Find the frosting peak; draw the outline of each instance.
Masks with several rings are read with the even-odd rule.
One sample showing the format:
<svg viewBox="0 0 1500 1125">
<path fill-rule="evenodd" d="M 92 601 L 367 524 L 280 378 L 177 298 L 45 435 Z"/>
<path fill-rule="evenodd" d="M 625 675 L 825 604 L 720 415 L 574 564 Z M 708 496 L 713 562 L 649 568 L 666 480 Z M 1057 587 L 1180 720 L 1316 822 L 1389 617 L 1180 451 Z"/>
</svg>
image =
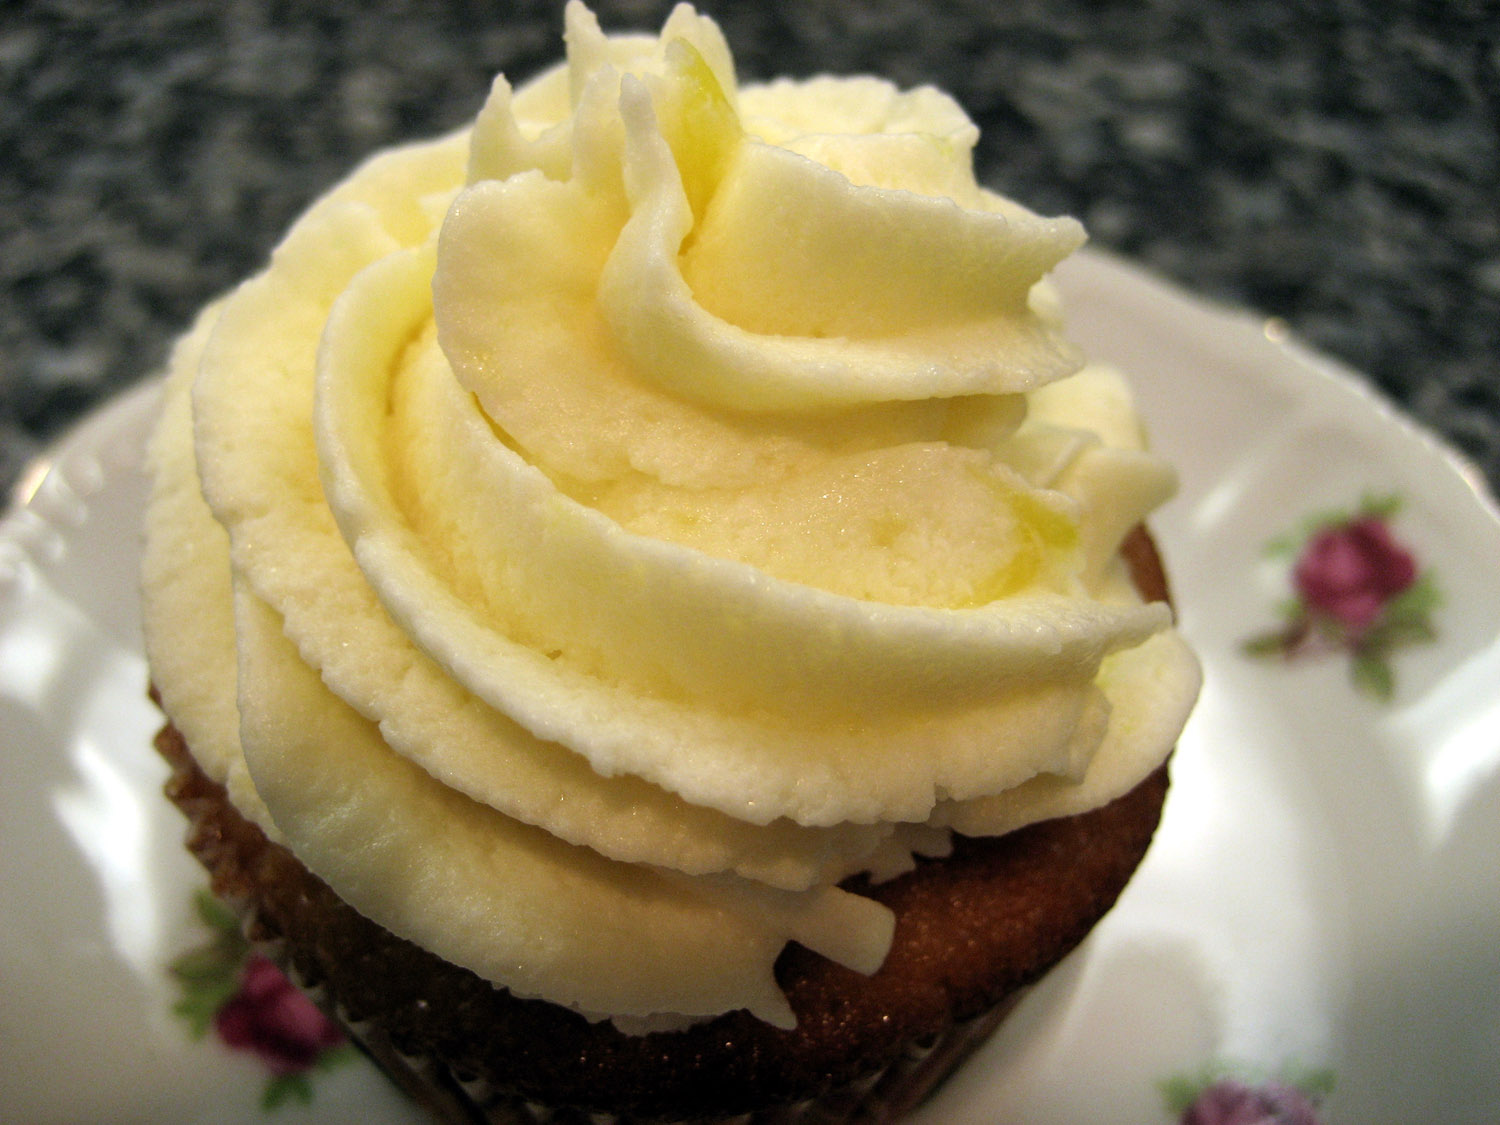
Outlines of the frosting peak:
<svg viewBox="0 0 1500 1125">
<path fill-rule="evenodd" d="M 595 303 L 633 374 L 700 403 L 746 411 L 817 411 L 871 403 L 1024 392 L 1077 370 L 1078 357 L 1027 305 L 1032 285 L 1084 239 L 1072 219 L 1043 219 L 980 189 L 972 177 L 971 148 L 976 133 L 953 103 L 933 90 L 914 97 L 866 79 L 843 89 L 825 79 L 821 92 L 837 102 L 866 101 L 857 133 L 836 120 L 782 107 L 795 96 L 785 84 L 740 100 L 722 40 L 713 25 L 679 6 L 658 41 L 629 41 L 634 49 L 602 50 L 592 20 L 569 7 L 571 116 L 528 139 L 507 88 L 498 86 L 477 125 L 471 179 L 516 177 L 531 168 L 572 184 L 595 212 L 627 216 L 593 251 L 604 268 L 582 296 Z M 440 339 L 467 384 L 463 359 L 507 344 L 500 328 L 471 308 L 489 286 L 469 258 L 451 268 L 441 252 L 436 285 Z M 484 192 L 461 198 L 445 240 L 466 241 L 496 207 L 546 214 L 549 187 L 532 179 L 503 194 Z M 494 242 L 485 264 L 496 273 L 528 272 L 518 253 Z M 560 150 L 568 137 L 574 158 L 565 177 Z M 756 137 L 756 121 L 776 142 Z"/>
</svg>

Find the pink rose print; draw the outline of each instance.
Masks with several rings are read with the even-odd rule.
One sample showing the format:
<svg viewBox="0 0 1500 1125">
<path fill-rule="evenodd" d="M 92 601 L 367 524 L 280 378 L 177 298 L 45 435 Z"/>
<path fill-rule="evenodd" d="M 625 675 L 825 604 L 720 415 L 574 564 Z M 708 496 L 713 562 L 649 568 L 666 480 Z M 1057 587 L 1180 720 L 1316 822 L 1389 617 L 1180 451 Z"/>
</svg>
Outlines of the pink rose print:
<svg viewBox="0 0 1500 1125">
<path fill-rule="evenodd" d="M 1221 1079 L 1205 1089 L 1180 1116 L 1179 1125 L 1321 1125 L 1315 1106 L 1299 1089 L 1272 1081 L 1260 1087 L 1252 1087 L 1232 1079 Z"/>
<path fill-rule="evenodd" d="M 1317 1107 L 1333 1088 L 1333 1074 L 1325 1070 L 1314 1070 L 1280 1076 L 1252 1078 L 1233 1074 L 1233 1068 L 1220 1065 L 1208 1067 L 1196 1074 L 1176 1077 L 1160 1084 L 1165 1107 L 1178 1125 L 1323 1125 Z"/>
<path fill-rule="evenodd" d="M 182 996 L 173 1010 L 188 1023 L 191 1035 L 203 1039 L 211 1030 L 226 1047 L 258 1057 L 270 1074 L 261 1102 L 268 1111 L 288 1102 L 309 1103 L 314 1095 L 310 1076 L 358 1056 L 343 1034 L 268 958 L 254 952 L 240 931 L 236 916 L 205 891 L 194 899 L 199 918 L 213 933 L 206 942 L 175 959 L 168 968 L 180 987 Z"/>
<path fill-rule="evenodd" d="M 1294 596 L 1282 607 L 1283 625 L 1244 641 L 1243 650 L 1252 656 L 1290 658 L 1343 653 L 1350 659 L 1351 677 L 1356 688 L 1380 700 L 1390 699 L 1396 684 L 1390 658 L 1398 648 L 1437 639 L 1431 616 L 1441 599 L 1434 578 L 1420 567 L 1412 551 L 1395 536 L 1390 523 L 1400 506 L 1398 498 L 1366 498 L 1354 512 L 1327 513 L 1308 521 L 1300 534 L 1277 540 L 1268 547 L 1268 553 L 1291 558 L 1289 579 Z"/>
<path fill-rule="evenodd" d="M 1354 637 L 1363 634 L 1378 619 L 1386 605 L 1397 595 L 1411 587 L 1417 576 L 1416 562 L 1410 552 L 1394 540 L 1387 524 L 1379 518 L 1368 516 L 1323 529 L 1307 543 L 1293 570 L 1294 587 L 1308 608 L 1343 625 Z"/>
<path fill-rule="evenodd" d="M 241 976 L 239 990 L 214 1016 L 214 1028 L 225 1045 L 256 1054 L 276 1076 L 299 1074 L 313 1066 L 324 1051 L 345 1042 L 344 1034 L 266 957 L 253 953 L 247 960 Z"/>
</svg>

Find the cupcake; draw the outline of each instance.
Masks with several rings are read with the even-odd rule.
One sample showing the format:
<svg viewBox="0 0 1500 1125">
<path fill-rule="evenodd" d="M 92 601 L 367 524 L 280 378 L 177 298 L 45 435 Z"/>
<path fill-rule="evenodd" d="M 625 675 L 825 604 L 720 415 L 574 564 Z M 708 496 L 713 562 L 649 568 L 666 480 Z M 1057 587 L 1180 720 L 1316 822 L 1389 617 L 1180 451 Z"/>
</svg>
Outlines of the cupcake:
<svg viewBox="0 0 1500 1125">
<path fill-rule="evenodd" d="M 1125 379 L 1070 347 L 1043 277 L 1084 239 L 1073 220 L 1043 218 L 976 185 L 970 160 L 977 130 L 948 96 L 862 77 L 739 85 L 718 27 L 681 5 L 656 36 L 607 36 L 576 2 L 566 9 L 566 61 L 515 91 L 500 77 L 470 130 L 377 155 L 307 211 L 260 273 L 207 309 L 174 351 L 153 443 L 143 590 L 151 682 L 169 722 L 158 739 L 197 854 L 252 936 L 412 1095 L 451 1121 L 878 1121 L 911 1107 L 1109 909 L 1147 849 L 1166 793 L 1166 762 L 1198 688 L 1197 664 L 1175 629 L 1144 517 L 1173 491 L 1173 472 L 1146 448 Z"/>
</svg>

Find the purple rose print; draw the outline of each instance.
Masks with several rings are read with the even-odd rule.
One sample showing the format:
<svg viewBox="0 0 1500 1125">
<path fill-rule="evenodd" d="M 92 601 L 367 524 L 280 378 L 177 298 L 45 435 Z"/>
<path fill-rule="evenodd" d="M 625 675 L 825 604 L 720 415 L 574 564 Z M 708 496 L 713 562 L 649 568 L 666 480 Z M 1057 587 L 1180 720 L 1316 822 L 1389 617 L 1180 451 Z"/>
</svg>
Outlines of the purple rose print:
<svg viewBox="0 0 1500 1125">
<path fill-rule="evenodd" d="M 1236 1076 L 1231 1067 L 1213 1066 L 1193 1075 L 1180 1076 L 1162 1083 L 1160 1087 L 1165 1107 L 1178 1125 L 1323 1125 L 1318 1105 L 1333 1087 L 1332 1073 L 1325 1070 L 1275 1077 L 1250 1078 L 1242 1074 Z"/>
<path fill-rule="evenodd" d="M 1313 1101 L 1297 1089 L 1275 1081 L 1258 1087 L 1252 1087 L 1232 1079 L 1222 1079 L 1205 1088 L 1179 1118 L 1180 1125 L 1321 1125 Z"/>
<path fill-rule="evenodd" d="M 175 959 L 168 968 L 181 988 L 181 998 L 173 1010 L 187 1022 L 194 1038 L 205 1038 L 211 1031 L 228 1048 L 249 1053 L 261 1061 L 270 1074 L 262 1100 L 263 1107 L 270 1110 L 286 1102 L 311 1102 L 313 1094 L 310 1075 L 357 1057 L 344 1035 L 269 959 L 253 951 L 241 933 L 235 916 L 205 891 L 194 900 L 198 916 L 213 933 L 207 941 Z"/>
<path fill-rule="evenodd" d="M 346 1042 L 343 1034 L 268 958 L 253 953 L 245 963 L 237 993 L 217 1011 L 213 1023 L 218 1036 L 227 1046 L 256 1054 L 276 1076 L 298 1075 L 314 1066 L 323 1052 Z"/>
<path fill-rule="evenodd" d="M 1311 538 L 1296 561 L 1293 576 L 1295 590 L 1311 613 L 1322 615 L 1344 627 L 1352 638 L 1362 636 L 1378 620 L 1390 600 L 1412 586 L 1418 574 L 1413 555 L 1394 539 L 1387 524 L 1380 518 L 1367 516 L 1322 529 Z"/>
<path fill-rule="evenodd" d="M 1393 532 L 1390 523 L 1400 506 L 1397 497 L 1368 498 L 1355 511 L 1328 513 L 1308 520 L 1300 534 L 1279 539 L 1268 546 L 1268 554 L 1291 558 L 1289 579 L 1293 595 L 1282 607 L 1283 625 L 1249 638 L 1242 647 L 1249 655 L 1287 659 L 1320 654 L 1345 654 L 1350 660 L 1351 678 L 1358 689 L 1381 700 L 1390 699 L 1396 685 L 1390 657 L 1398 648 L 1437 639 L 1430 616 L 1441 600 L 1433 577 L 1420 567 L 1414 554 Z"/>
</svg>

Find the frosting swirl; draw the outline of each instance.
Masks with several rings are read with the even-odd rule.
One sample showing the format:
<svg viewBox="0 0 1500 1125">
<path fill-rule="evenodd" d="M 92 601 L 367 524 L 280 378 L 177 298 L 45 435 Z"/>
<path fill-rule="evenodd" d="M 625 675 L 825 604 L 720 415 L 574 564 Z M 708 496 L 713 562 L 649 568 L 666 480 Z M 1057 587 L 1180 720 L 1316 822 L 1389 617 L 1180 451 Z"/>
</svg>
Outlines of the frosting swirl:
<svg viewBox="0 0 1500 1125">
<path fill-rule="evenodd" d="M 377 156 L 307 212 L 261 273 L 206 313 L 175 355 L 155 443 L 145 579 L 148 653 L 167 711 L 238 804 L 353 905 L 388 928 L 515 991 L 617 1018 L 708 1015 L 744 1006 L 774 1024 L 792 1021 L 770 967 L 790 939 L 866 972 L 879 966 L 891 933 L 886 909 L 836 886 L 848 873 L 898 871 L 917 852 L 942 852 L 948 829 L 990 834 L 1099 805 L 1128 789 L 1166 757 L 1196 692 L 1197 670 L 1162 605 L 1142 605 L 1117 558 L 1121 538 L 1174 487 L 1170 469 L 1145 450 L 1124 381 L 1077 358 L 1037 296 L 1040 278 L 1083 240 L 1076 222 L 1041 218 L 975 184 L 969 156 L 978 133 L 947 96 L 858 77 L 739 88 L 719 29 L 682 5 L 657 36 L 606 36 L 578 2 L 567 8 L 567 62 L 515 92 L 500 78 L 471 131 Z"/>
</svg>

